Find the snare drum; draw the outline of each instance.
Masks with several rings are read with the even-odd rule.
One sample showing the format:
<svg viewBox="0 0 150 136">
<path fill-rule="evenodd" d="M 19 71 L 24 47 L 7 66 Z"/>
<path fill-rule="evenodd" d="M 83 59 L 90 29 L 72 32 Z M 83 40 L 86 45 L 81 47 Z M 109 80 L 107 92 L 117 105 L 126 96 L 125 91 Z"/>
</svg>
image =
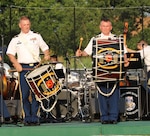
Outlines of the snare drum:
<svg viewBox="0 0 150 136">
<path fill-rule="evenodd" d="M 41 102 L 41 106 L 43 106 L 43 101 L 41 100 L 50 100 L 47 98 L 51 98 L 50 97 L 58 94 L 56 93 L 60 90 L 61 86 L 59 82 L 58 78 L 54 71 L 50 65 L 46 65 L 39 67 L 30 72 L 25 75 L 26 79 L 26 80 L 34 94 L 35 94 L 37 101 Z M 51 111 L 49 110 L 48 110 L 43 107 L 42 108 L 46 111 Z"/>
<path fill-rule="evenodd" d="M 125 73 L 124 66 L 124 47 L 123 36 L 120 35 L 118 38 L 112 40 L 100 39 L 96 38 L 95 41 L 96 39 L 95 45 L 93 45 L 93 78 L 95 82 L 101 82 L 114 81 L 123 80 L 123 76 L 121 76 Z"/>
</svg>

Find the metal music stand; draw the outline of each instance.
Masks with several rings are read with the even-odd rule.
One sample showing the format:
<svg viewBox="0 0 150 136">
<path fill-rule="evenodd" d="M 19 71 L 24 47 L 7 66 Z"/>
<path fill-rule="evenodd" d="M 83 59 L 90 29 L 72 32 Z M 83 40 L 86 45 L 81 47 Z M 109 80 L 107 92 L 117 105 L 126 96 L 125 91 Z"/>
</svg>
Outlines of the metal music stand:
<svg viewBox="0 0 150 136">
<path fill-rule="evenodd" d="M 54 69 L 55 72 L 58 78 L 65 78 L 65 73 L 64 75 L 63 69 Z"/>
<path fill-rule="evenodd" d="M 129 66 L 126 68 L 131 69 L 138 69 L 143 68 L 143 65 L 140 54 L 139 52 L 134 52 L 132 53 L 126 53 L 127 55 L 127 57 L 129 61 Z"/>
<path fill-rule="evenodd" d="M 66 59 L 65 57 L 66 63 L 66 76 L 65 74 L 66 80 L 65 78 L 66 86 L 65 86 L 67 91 L 66 95 L 67 93 L 66 99 L 67 97 L 67 109 L 66 120 L 71 121 L 72 117 L 72 106 L 71 97 L 71 93 L 69 91 L 68 80 L 68 76 L 70 73 L 70 61 L 68 56 L 66 54 Z"/>
</svg>

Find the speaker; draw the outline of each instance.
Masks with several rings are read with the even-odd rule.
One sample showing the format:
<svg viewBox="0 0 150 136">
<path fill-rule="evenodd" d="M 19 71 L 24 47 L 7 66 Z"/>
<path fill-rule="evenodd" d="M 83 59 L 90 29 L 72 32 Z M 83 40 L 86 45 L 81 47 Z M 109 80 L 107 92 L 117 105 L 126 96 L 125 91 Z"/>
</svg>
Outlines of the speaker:
<svg viewBox="0 0 150 136">
<path fill-rule="evenodd" d="M 125 113 L 127 117 L 127 120 L 140 120 L 142 116 L 142 108 L 141 93 L 141 87 L 139 86 L 135 86 L 137 87 L 121 87 L 120 90 L 120 98 L 123 98 L 124 99 Z"/>
<path fill-rule="evenodd" d="M 9 112 L 11 116 L 18 116 L 16 117 L 21 118 L 22 114 L 21 105 L 21 100 L 5 100 L 5 103 Z"/>
</svg>

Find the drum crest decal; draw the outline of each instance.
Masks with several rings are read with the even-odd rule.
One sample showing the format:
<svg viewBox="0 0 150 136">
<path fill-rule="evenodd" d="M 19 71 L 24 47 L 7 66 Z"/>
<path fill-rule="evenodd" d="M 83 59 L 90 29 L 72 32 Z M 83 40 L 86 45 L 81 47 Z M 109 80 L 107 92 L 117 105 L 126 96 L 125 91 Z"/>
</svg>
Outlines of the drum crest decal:
<svg viewBox="0 0 150 136">
<path fill-rule="evenodd" d="M 99 59 L 98 60 L 97 66 L 104 69 L 114 69 L 118 67 L 118 62 L 119 62 L 118 58 L 119 60 L 120 51 L 113 48 L 101 48 L 98 52 L 97 56 L 98 55 L 101 55 Z"/>
<path fill-rule="evenodd" d="M 55 88 L 51 91 L 45 90 L 43 93 L 44 95 L 51 96 L 51 95 L 56 93 L 59 89 L 60 87 L 58 83 Z"/>
<path fill-rule="evenodd" d="M 53 88 L 54 84 L 52 80 L 50 78 L 47 82 L 46 80 L 46 84 L 49 89 L 52 88 Z"/>
<path fill-rule="evenodd" d="M 50 95 L 54 94 L 59 90 L 60 86 L 58 81 L 55 77 L 55 73 L 53 71 L 48 73 L 47 73 L 43 75 L 41 79 L 38 81 L 37 86 L 41 89 L 39 90 L 43 90 L 43 94 L 47 96 L 52 96 Z"/>
</svg>

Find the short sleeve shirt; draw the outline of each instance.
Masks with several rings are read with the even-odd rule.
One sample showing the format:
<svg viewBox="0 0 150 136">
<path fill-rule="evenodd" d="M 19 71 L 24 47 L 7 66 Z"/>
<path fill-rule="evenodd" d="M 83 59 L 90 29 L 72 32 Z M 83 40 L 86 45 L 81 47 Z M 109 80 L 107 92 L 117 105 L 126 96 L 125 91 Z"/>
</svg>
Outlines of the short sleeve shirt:
<svg viewBox="0 0 150 136">
<path fill-rule="evenodd" d="M 19 63 L 26 63 L 24 64 L 39 62 L 40 48 L 43 52 L 48 49 L 50 48 L 48 46 L 43 39 L 40 34 L 36 33 L 32 32 L 34 31 L 29 31 L 27 34 L 21 33 L 16 36 L 13 38 L 12 39 L 9 44 L 8 47 L 6 54 L 11 54 L 15 56 L 16 55 L 17 55 L 17 59 Z"/>
<path fill-rule="evenodd" d="M 90 57 L 92 55 L 92 51 L 93 41 L 95 38 L 96 37 L 92 37 L 89 42 L 87 46 L 84 50 Z M 107 40 L 111 39 L 115 39 L 116 37 L 117 36 L 111 33 L 107 36 L 102 33 L 96 36 L 97 37 L 100 39 L 109 39 Z M 124 53 L 127 53 L 127 50 L 124 46 Z"/>
</svg>

